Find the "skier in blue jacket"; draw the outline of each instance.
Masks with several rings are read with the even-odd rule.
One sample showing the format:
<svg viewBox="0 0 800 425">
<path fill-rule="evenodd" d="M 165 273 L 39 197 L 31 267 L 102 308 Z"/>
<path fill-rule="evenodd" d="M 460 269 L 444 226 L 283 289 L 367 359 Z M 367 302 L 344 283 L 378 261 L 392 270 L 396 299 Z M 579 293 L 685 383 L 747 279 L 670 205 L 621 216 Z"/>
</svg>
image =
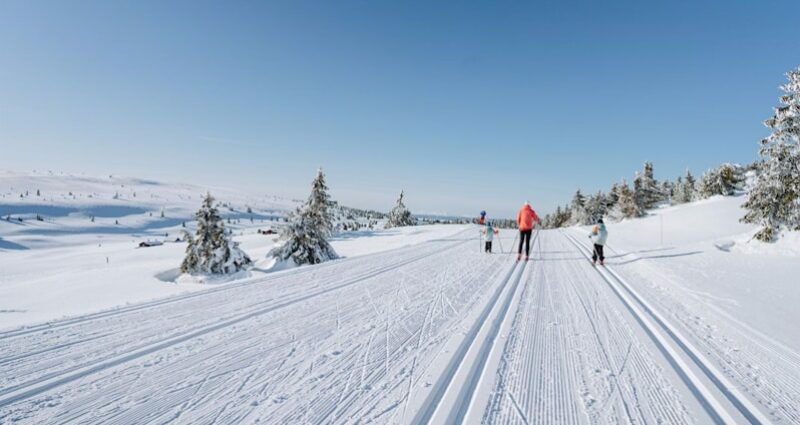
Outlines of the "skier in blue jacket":
<svg viewBox="0 0 800 425">
<path fill-rule="evenodd" d="M 592 258 L 594 264 L 596 264 L 599 258 L 600 265 L 604 265 L 604 255 L 603 251 L 608 237 L 608 233 L 603 221 L 602 218 L 598 219 L 597 223 L 592 229 L 589 238 L 593 240 L 594 248 Z"/>
</svg>

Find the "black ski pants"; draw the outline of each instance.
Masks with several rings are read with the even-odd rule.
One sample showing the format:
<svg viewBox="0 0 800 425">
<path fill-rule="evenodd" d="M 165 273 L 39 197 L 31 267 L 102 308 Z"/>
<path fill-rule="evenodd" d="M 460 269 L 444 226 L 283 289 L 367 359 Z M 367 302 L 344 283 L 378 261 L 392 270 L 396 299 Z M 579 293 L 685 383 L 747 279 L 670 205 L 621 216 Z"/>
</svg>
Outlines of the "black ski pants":
<svg viewBox="0 0 800 425">
<path fill-rule="evenodd" d="M 602 245 L 594 244 L 594 249 L 592 257 L 592 259 L 595 263 L 598 259 L 602 262 L 604 261 L 604 246 Z"/>
<path fill-rule="evenodd" d="M 523 242 L 525 246 L 525 252 L 526 256 L 529 256 L 530 248 L 530 241 L 532 233 L 532 230 L 520 230 L 520 242 L 518 252 L 519 254 L 523 254 L 522 253 Z"/>
<path fill-rule="evenodd" d="M 486 241 L 485 244 L 485 252 L 490 253 L 492 252 L 492 241 Z"/>
</svg>

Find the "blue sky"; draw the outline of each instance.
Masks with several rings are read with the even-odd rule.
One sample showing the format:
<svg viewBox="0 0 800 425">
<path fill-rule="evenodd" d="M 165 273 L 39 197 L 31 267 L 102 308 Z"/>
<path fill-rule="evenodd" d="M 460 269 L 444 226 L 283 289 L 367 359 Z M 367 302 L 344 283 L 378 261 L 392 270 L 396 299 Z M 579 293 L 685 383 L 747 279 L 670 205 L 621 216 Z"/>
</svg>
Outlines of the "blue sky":
<svg viewBox="0 0 800 425">
<path fill-rule="evenodd" d="M 797 24 L 800 2 L 706 1 L 389 2 L 379 1 L 304 2 L 6 1 L 0 2 L 0 167 L 15 170 L 47 169 L 102 174 L 110 173 L 250 189 L 291 196 L 305 196 L 317 166 L 325 167 L 333 196 L 344 204 L 387 210 L 402 188 L 413 211 L 472 214 L 484 209 L 494 216 L 511 216 L 526 198 L 544 213 L 569 200 L 576 187 L 593 192 L 635 172 L 645 160 L 655 161 L 656 177 L 674 177 L 689 168 L 696 173 L 724 161 L 748 162 L 756 158 L 758 140 L 767 134 L 761 123 L 776 103 L 785 72 L 800 64 Z"/>
</svg>

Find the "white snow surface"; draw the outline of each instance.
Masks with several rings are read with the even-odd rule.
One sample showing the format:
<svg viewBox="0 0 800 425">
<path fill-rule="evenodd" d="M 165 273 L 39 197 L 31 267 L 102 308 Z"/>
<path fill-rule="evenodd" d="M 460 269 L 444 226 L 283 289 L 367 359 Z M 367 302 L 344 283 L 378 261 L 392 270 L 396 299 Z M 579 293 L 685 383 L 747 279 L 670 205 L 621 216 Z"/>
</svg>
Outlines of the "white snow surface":
<svg viewBox="0 0 800 425">
<path fill-rule="evenodd" d="M 16 288 L 0 299 L 6 310 L 22 310 L 20 301 L 59 292 L 47 305 L 78 303 L 73 299 L 98 291 L 93 310 L 105 301 L 100 285 L 129 287 L 125 306 L 38 324 L 3 326 L 0 335 L 0 423 L 316 423 L 441 424 L 800 423 L 800 341 L 795 328 L 800 318 L 796 237 L 791 234 L 775 245 L 748 242 L 754 228 L 738 223 L 743 197 L 719 198 L 659 210 L 647 218 L 609 224 L 606 266 L 591 265 L 586 227 L 535 232 L 530 262 L 518 262 L 511 250 L 516 232 L 504 231 L 494 240 L 495 254 L 483 254 L 477 226 L 438 226 L 340 235 L 332 241 L 344 260 L 272 273 L 258 272 L 220 284 L 173 284 L 152 277 L 157 273 L 168 282 L 181 252 L 178 243 L 132 250 L 130 235 L 96 246 L 98 234 L 65 235 L 12 232 L 7 241 L 31 248 L 2 250 L 2 288 L 29 287 L 35 296 Z M 237 241 L 256 259 L 268 250 L 272 239 L 242 225 Z M 167 288 L 144 303 L 135 297 L 144 286 Z M 3 311 L 0 320 L 22 314 L 26 312 Z M 37 250 L 58 260 L 36 257 Z"/>
</svg>

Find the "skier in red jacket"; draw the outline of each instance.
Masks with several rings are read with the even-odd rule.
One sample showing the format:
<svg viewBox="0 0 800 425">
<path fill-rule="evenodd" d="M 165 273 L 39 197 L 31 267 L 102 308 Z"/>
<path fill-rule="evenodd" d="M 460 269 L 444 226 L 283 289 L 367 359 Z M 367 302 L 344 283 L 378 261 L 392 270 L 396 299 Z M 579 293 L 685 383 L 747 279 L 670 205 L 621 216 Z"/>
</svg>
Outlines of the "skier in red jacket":
<svg viewBox="0 0 800 425">
<path fill-rule="evenodd" d="M 539 218 L 535 211 L 531 207 L 527 200 L 518 213 L 517 221 L 520 233 L 520 241 L 517 260 L 519 261 L 522 257 L 522 253 L 523 241 L 525 245 L 525 260 L 529 260 L 530 244 L 532 230 L 535 224 L 539 223 Z"/>
</svg>

